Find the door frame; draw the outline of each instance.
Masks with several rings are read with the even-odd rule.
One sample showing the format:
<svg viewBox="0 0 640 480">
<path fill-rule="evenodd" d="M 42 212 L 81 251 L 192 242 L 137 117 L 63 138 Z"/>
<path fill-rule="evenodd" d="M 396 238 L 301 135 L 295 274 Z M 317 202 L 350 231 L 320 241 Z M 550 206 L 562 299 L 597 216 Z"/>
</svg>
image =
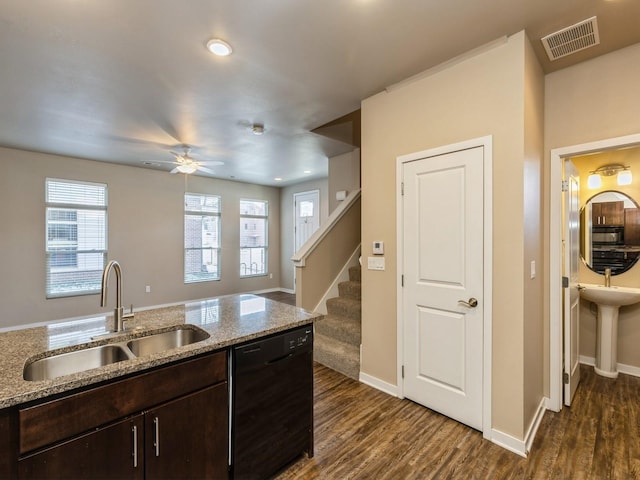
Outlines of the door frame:
<svg viewBox="0 0 640 480">
<path fill-rule="evenodd" d="M 396 258 L 397 266 L 397 289 L 396 293 L 397 303 L 397 366 L 398 394 L 400 398 L 404 398 L 404 385 L 402 373 L 404 354 L 404 344 L 403 340 L 404 322 L 402 272 L 401 268 L 404 260 L 403 246 L 404 242 L 402 174 L 403 164 L 407 162 L 429 157 L 451 153 L 462 150 L 480 147 L 484 148 L 483 177 L 484 216 L 483 249 L 483 316 L 484 320 L 483 331 L 483 362 L 482 427 L 483 437 L 490 440 L 492 436 L 491 402 L 492 386 L 491 368 L 492 364 L 492 281 L 493 259 L 493 223 L 492 208 L 493 204 L 492 175 L 493 167 L 492 136 L 490 135 L 396 157 L 396 184 L 397 254 Z"/>
<path fill-rule="evenodd" d="M 640 145 L 640 134 L 617 137 L 553 149 L 550 151 L 549 234 L 549 397 L 546 408 L 558 412 L 563 408 L 563 387 L 562 372 L 563 335 L 562 266 L 562 206 L 562 164 L 565 158 L 592 153 Z"/>
</svg>

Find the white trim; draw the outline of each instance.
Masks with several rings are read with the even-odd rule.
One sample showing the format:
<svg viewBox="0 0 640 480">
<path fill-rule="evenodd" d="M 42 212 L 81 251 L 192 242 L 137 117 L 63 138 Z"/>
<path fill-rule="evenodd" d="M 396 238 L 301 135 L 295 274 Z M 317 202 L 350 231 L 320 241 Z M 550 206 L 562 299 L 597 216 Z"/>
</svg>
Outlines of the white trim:
<svg viewBox="0 0 640 480">
<path fill-rule="evenodd" d="M 399 386 L 391 384 L 377 378 L 364 373 L 360 371 L 359 378 L 360 382 L 395 397 L 401 398 Z"/>
<path fill-rule="evenodd" d="M 330 286 L 313 310 L 313 311 L 327 315 L 326 301 L 327 299 L 339 296 L 338 284 L 345 281 L 349 280 L 349 271 L 350 267 L 359 265 L 359 260 L 361 244 L 358 244 L 355 250 L 336 277 Z"/>
<path fill-rule="evenodd" d="M 554 149 L 550 153 L 550 191 L 549 195 L 550 215 L 549 242 L 549 332 L 549 366 L 550 392 L 548 405 L 551 410 L 558 411 L 562 410 L 562 353 L 563 349 L 562 341 L 562 208 L 561 186 L 562 176 L 562 161 L 567 157 L 632 146 L 640 144 L 640 134 L 630 135 Z"/>
<path fill-rule="evenodd" d="M 397 360 L 398 396 L 404 399 L 402 376 L 402 367 L 404 359 L 403 331 L 404 327 L 402 273 L 404 236 L 402 182 L 402 169 L 404 163 L 421 158 L 444 154 L 480 146 L 484 148 L 483 163 L 484 184 L 483 188 L 484 202 L 484 249 L 483 253 L 484 269 L 483 315 L 484 319 L 483 346 L 483 383 L 482 430 L 484 439 L 493 440 L 492 417 L 492 308 L 493 224 L 493 185 L 492 181 L 493 163 L 492 136 L 490 135 L 397 157 L 396 162 L 396 202 L 397 236 L 397 263 L 398 267 L 396 287 L 397 309 Z"/>
<path fill-rule="evenodd" d="M 526 450 L 525 451 L 527 455 L 531 451 L 531 447 L 543 418 L 546 410 L 547 398 L 543 397 L 541 400 L 535 415 L 524 438 Z"/>
<path fill-rule="evenodd" d="M 518 439 L 510 435 L 495 429 L 493 429 L 491 433 L 491 442 L 497 445 L 521 456 L 525 458 L 527 457 L 527 447 L 524 441 Z"/>
<path fill-rule="evenodd" d="M 348 194 L 345 200 L 340 203 L 333 211 L 326 220 L 307 241 L 291 258 L 296 267 L 304 267 L 306 258 L 316 247 L 325 236 L 331 231 L 333 227 L 349 210 L 353 203 L 361 196 L 361 189 L 356 189 Z"/>
<path fill-rule="evenodd" d="M 619 363 L 617 363 L 617 369 L 618 373 L 621 373 L 636 377 L 640 377 L 640 367 L 636 366 Z M 590 366 L 595 367 L 595 358 L 586 356 L 580 355 L 579 359 L 579 363 Z"/>
<path fill-rule="evenodd" d="M 274 287 L 276 288 L 271 288 L 246 292 L 244 293 L 255 294 L 267 293 L 276 292 L 280 292 L 292 294 L 296 294 L 295 293 L 292 289 L 288 289 L 279 287 Z M 241 294 L 243 293 L 238 293 Z"/>
</svg>

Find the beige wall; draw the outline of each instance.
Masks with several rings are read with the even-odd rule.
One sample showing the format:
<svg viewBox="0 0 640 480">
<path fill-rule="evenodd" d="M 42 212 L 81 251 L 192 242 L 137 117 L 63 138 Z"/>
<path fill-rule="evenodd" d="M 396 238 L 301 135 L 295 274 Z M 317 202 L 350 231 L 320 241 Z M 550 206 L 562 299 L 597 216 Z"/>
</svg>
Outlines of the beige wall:
<svg viewBox="0 0 640 480">
<path fill-rule="evenodd" d="M 352 152 L 337 156 L 329 159 L 329 214 L 341 203 L 336 200 L 336 192 L 343 190 L 350 192 L 360 188 L 360 149 L 357 149 Z"/>
<path fill-rule="evenodd" d="M 524 354 L 524 405 L 523 426 L 525 434 L 530 427 L 530 423 L 535 417 L 544 395 L 545 374 L 548 370 L 548 363 L 544 357 L 544 321 L 543 300 L 544 274 L 542 212 L 543 200 L 542 171 L 544 155 L 543 147 L 544 115 L 544 76 L 530 43 L 525 42 L 525 147 L 524 170 L 524 279 L 524 334 L 523 338 Z M 535 276 L 531 278 L 532 262 L 535 262 Z"/>
<path fill-rule="evenodd" d="M 222 196 L 222 264 L 220 281 L 185 285 L 183 281 L 183 214 L 185 177 L 152 170 L 78 159 L 0 148 L 0 200 L 3 210 L 0 226 L 0 263 L 2 270 L 0 277 L 0 328 L 111 311 L 115 298 L 109 298 L 109 308 L 100 309 L 98 295 L 51 299 L 45 299 L 45 179 L 49 177 L 106 183 L 108 187 L 108 258 L 119 260 L 123 270 L 123 303 L 137 307 L 164 304 L 225 294 L 275 288 L 280 285 L 280 189 L 189 175 L 187 187 L 188 192 L 216 194 Z M 269 270 L 272 276 L 239 279 L 239 198 L 263 199 L 269 201 Z M 145 285 L 151 286 L 151 293 L 145 293 Z"/>
<path fill-rule="evenodd" d="M 396 231 L 396 158 L 401 155 L 488 135 L 493 135 L 493 291 L 492 412 L 493 428 L 521 439 L 529 419 L 524 417 L 524 330 L 541 330 L 542 319 L 535 313 L 523 320 L 525 265 L 539 254 L 540 245 L 524 247 L 525 189 L 523 178 L 526 169 L 538 170 L 540 132 L 528 136 L 525 161 L 525 107 L 527 111 L 527 126 L 534 125 L 539 131 L 540 100 L 540 73 L 533 72 L 525 84 L 525 70 L 531 68 L 526 37 L 522 31 L 500 46 L 389 92 L 384 92 L 365 100 L 362 105 L 362 223 L 362 256 L 370 256 L 373 239 L 385 241 L 386 271 L 363 270 L 363 291 L 362 372 L 396 386 L 397 346 L 396 340 L 397 316 L 396 280 L 398 273 Z M 539 400 L 541 386 L 538 381 L 540 374 L 535 372 L 531 375 L 535 388 L 527 388 L 526 394 Z M 540 204 L 541 200 L 535 198 L 538 187 L 534 183 L 526 189 L 527 201 Z M 535 355 L 542 362 L 539 342 L 527 354 L 527 365 Z M 528 304 L 543 301 L 537 289 L 527 300 Z M 540 207 L 535 205 L 526 217 L 535 218 Z"/>
<path fill-rule="evenodd" d="M 544 199 L 550 198 L 550 183 L 549 174 L 550 150 L 621 136 L 640 133 L 640 89 L 640 43 L 632 46 L 550 74 L 545 77 L 545 192 Z M 640 333 L 633 324 L 640 314 L 640 307 L 626 307 L 619 325 L 619 336 L 622 340 L 619 350 L 620 358 L 635 364 L 637 354 L 630 353 L 638 350 L 637 346 L 640 339 Z M 549 258 L 548 228 L 550 216 L 549 203 L 545 202 L 544 212 L 545 238 L 545 258 Z M 595 328 L 589 334 L 589 315 L 585 315 L 583 333 L 589 337 L 583 340 L 589 343 L 595 342 Z M 633 271 L 614 278 L 621 282 L 631 276 L 630 285 L 638 286 L 635 267 Z M 545 315 L 549 310 L 549 297 L 545 294 Z M 548 273 L 545 279 L 545 293 L 549 288 Z M 547 338 L 549 318 L 545 320 Z M 581 348 L 586 344 L 581 341 Z"/>
<path fill-rule="evenodd" d="M 280 197 L 281 207 L 281 218 L 280 233 L 281 249 L 280 286 L 288 290 L 294 290 L 294 267 L 291 258 L 294 253 L 294 215 L 293 198 L 294 194 L 314 190 L 319 190 L 320 206 L 320 225 L 324 224 L 329 214 L 328 189 L 328 182 L 326 178 L 324 179 L 314 180 L 282 188 Z"/>
</svg>

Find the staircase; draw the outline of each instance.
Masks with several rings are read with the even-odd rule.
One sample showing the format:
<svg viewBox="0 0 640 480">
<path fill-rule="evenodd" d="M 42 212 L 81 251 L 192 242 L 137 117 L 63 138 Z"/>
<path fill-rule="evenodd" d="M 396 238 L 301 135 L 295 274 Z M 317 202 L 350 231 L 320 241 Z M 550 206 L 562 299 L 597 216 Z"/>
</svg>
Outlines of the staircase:
<svg viewBox="0 0 640 480">
<path fill-rule="evenodd" d="M 327 316 L 315 323 L 314 352 L 314 358 L 317 362 L 358 381 L 360 368 L 361 318 L 361 266 L 357 266 L 349 268 L 349 281 L 339 283 L 339 296 L 326 300 Z"/>
</svg>

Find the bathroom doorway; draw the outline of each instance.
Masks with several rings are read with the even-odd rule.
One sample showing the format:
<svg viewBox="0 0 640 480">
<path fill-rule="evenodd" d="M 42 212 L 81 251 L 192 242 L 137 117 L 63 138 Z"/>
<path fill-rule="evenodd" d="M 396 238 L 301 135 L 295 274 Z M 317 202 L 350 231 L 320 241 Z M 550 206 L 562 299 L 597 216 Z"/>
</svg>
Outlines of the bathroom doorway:
<svg viewBox="0 0 640 480">
<path fill-rule="evenodd" d="M 563 310 L 564 306 L 563 297 L 563 230 L 565 226 L 563 222 L 563 198 L 562 185 L 564 160 L 571 157 L 636 146 L 640 145 L 640 134 L 631 135 L 560 148 L 551 150 L 550 163 L 550 214 L 549 242 L 550 247 L 549 260 L 549 309 L 550 326 L 549 337 L 549 369 L 550 387 L 548 408 L 555 411 L 560 411 L 563 403 L 563 389 L 564 385 L 563 372 Z"/>
</svg>

